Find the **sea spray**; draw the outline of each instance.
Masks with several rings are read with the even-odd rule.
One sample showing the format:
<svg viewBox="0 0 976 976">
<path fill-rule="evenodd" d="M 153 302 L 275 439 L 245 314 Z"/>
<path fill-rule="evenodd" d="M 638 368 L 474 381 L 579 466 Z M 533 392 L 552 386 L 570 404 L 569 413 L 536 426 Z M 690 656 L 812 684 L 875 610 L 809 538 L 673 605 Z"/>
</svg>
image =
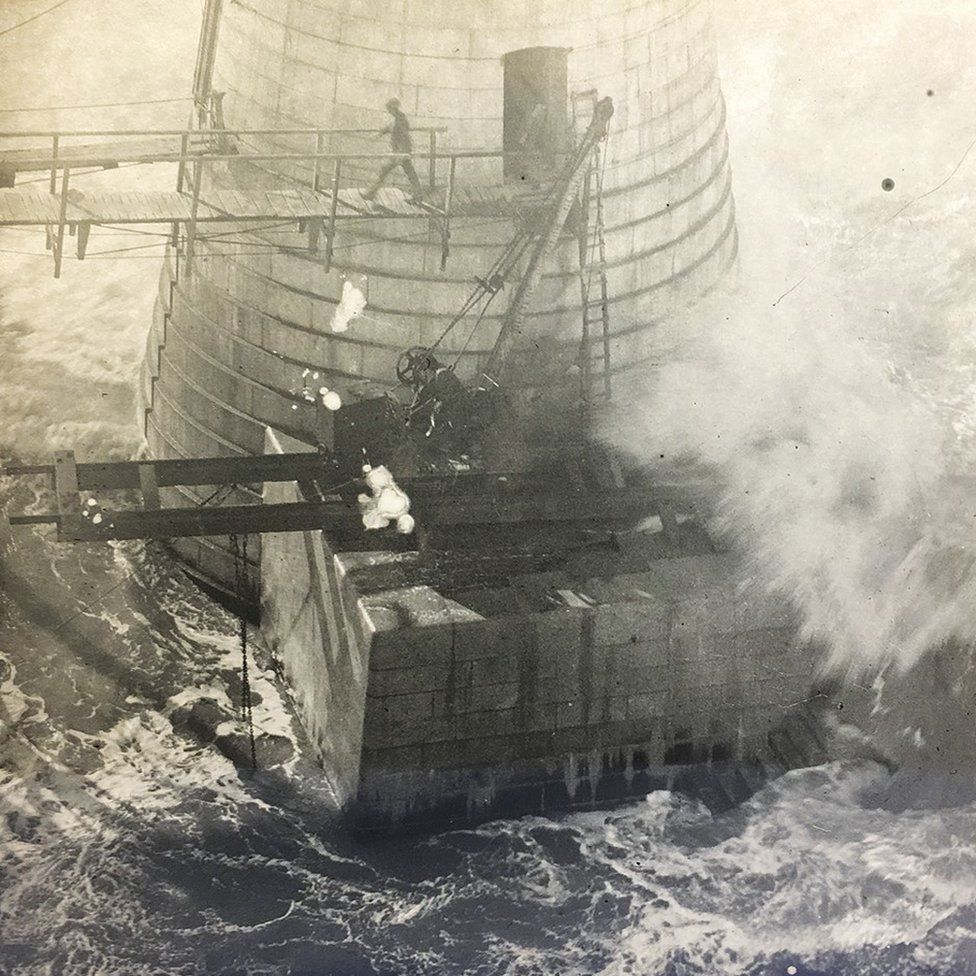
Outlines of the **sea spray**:
<svg viewBox="0 0 976 976">
<path fill-rule="evenodd" d="M 54 279 L 50 255 L 44 253 L 43 231 L 18 234 L 15 229 L 0 230 L 0 246 L 19 253 L 4 255 L 0 317 L 0 455 L 38 458 L 60 449 L 74 449 L 81 460 L 132 457 L 143 441 L 139 425 L 133 421 L 140 364 L 145 353 L 146 331 L 152 316 L 161 259 L 139 259 L 128 253 L 97 256 L 96 250 L 111 251 L 129 241 L 133 235 L 96 227 L 88 259 L 83 263 L 66 258 L 61 279 Z M 85 186 L 110 191 L 138 186 L 139 190 L 168 189 L 173 179 L 165 168 L 147 167 L 84 175 Z"/>
<path fill-rule="evenodd" d="M 340 302 L 336 307 L 331 320 L 331 328 L 334 333 L 346 332 L 351 322 L 363 315 L 367 304 L 366 298 L 362 289 L 349 280 L 344 280 Z"/>
<path fill-rule="evenodd" d="M 631 395 L 626 425 L 619 416 L 605 425 L 607 439 L 640 458 L 691 459 L 707 468 L 715 486 L 717 517 L 712 528 L 744 552 L 756 579 L 791 602 L 803 613 L 802 637 L 828 647 L 827 668 L 852 678 L 890 666 L 908 670 L 928 649 L 952 637 L 968 641 L 976 637 L 976 538 L 972 530 L 972 484 L 960 469 L 960 454 L 949 449 L 956 434 L 919 391 L 885 357 L 883 347 L 866 341 L 846 309 L 817 295 L 815 317 L 809 300 L 776 308 L 758 304 L 743 287 L 712 299 L 708 312 L 686 326 L 696 358 L 665 365 Z"/>
</svg>

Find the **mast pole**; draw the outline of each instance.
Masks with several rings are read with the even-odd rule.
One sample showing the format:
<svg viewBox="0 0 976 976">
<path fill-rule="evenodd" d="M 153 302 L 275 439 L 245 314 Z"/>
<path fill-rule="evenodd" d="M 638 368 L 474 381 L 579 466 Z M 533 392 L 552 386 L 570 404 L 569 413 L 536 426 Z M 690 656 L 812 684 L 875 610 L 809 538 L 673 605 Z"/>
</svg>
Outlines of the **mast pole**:
<svg viewBox="0 0 976 976">
<path fill-rule="evenodd" d="M 205 0 L 193 82 L 193 94 L 194 106 L 200 128 L 204 128 L 212 91 L 213 75 L 218 43 L 223 0 Z"/>
<path fill-rule="evenodd" d="M 610 119 L 613 113 L 613 104 L 610 98 L 603 98 L 595 107 L 593 119 L 580 145 L 564 170 L 557 184 L 557 191 L 546 226 L 530 256 L 527 268 L 514 293 L 484 373 L 487 378 L 497 384 L 501 384 L 503 375 L 507 369 L 516 340 L 521 331 L 529 301 L 541 278 L 543 262 L 556 243 L 590 162 L 590 157 L 595 147 L 606 135 Z"/>
</svg>

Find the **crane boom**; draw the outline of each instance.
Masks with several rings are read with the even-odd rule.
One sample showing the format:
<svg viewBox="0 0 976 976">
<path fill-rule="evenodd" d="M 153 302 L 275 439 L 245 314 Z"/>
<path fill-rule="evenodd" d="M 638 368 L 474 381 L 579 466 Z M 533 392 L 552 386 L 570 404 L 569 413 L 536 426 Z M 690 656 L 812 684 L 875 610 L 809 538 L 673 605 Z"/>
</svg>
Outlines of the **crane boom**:
<svg viewBox="0 0 976 976">
<path fill-rule="evenodd" d="M 567 162 L 556 183 L 556 194 L 545 227 L 530 255 L 525 273 L 520 280 L 510 302 L 494 347 L 484 372 L 485 376 L 495 383 L 502 384 L 517 337 L 520 333 L 529 301 L 541 278 L 543 263 L 555 246 L 586 173 L 594 148 L 606 137 L 608 126 L 614 110 L 611 98 L 605 97 L 596 103 L 590 124 L 574 154 Z"/>
</svg>

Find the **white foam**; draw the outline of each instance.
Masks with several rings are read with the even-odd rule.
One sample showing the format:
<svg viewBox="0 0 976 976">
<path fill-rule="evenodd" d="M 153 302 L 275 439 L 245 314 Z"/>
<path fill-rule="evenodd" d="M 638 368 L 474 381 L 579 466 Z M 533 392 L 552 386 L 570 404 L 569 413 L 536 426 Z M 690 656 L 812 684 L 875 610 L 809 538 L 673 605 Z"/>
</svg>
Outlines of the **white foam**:
<svg viewBox="0 0 976 976">
<path fill-rule="evenodd" d="M 364 293 L 350 281 L 346 279 L 343 283 L 341 298 L 332 316 L 331 325 L 332 331 L 337 333 L 346 331 L 354 320 L 362 315 L 367 305 L 367 301 Z"/>
<path fill-rule="evenodd" d="M 951 911 L 976 899 L 976 849 L 969 832 L 976 819 L 976 806 L 913 817 L 860 807 L 858 796 L 888 776 L 882 768 L 871 764 L 835 764 L 818 770 L 793 773 L 764 789 L 745 806 L 743 827 L 729 838 L 710 828 L 708 814 L 665 792 L 655 794 L 647 806 L 600 819 L 598 815 L 570 818 L 581 829 L 586 858 L 609 869 L 612 888 L 634 902 L 625 930 L 608 944 L 615 958 L 603 973 L 663 972 L 677 956 L 694 971 L 741 973 L 744 962 L 783 952 L 803 960 L 830 950 L 855 951 L 866 946 L 923 940 L 927 932 Z"/>
</svg>

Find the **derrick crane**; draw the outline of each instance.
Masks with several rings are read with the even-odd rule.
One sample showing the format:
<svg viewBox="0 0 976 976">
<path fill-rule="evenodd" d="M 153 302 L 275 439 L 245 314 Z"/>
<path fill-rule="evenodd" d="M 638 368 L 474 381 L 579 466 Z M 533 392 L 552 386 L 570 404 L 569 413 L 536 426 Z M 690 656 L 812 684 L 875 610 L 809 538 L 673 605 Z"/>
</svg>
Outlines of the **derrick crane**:
<svg viewBox="0 0 976 976">
<path fill-rule="evenodd" d="M 515 342 L 523 327 L 526 311 L 541 279 L 543 267 L 562 234 L 574 204 L 578 204 L 581 216 L 580 245 L 580 274 L 585 278 L 591 246 L 587 239 L 590 209 L 598 214 L 599 271 L 602 285 L 601 307 L 604 330 L 604 380 L 609 394 L 609 351 L 608 308 L 602 228 L 602 174 L 600 166 L 600 146 L 606 139 L 614 109 L 612 99 L 594 99 L 593 110 L 587 129 L 563 167 L 542 205 L 541 230 L 526 226 L 516 234 L 440 337 L 432 347 L 413 347 L 402 354 L 397 365 L 397 379 L 414 390 L 414 401 L 410 408 L 408 426 L 420 417 L 423 437 L 431 438 L 441 417 L 440 428 L 458 436 L 474 438 L 498 417 L 498 395 L 505 394 Z M 511 280 L 517 280 L 497 338 L 479 382 L 473 389 L 465 389 L 452 370 L 435 357 L 436 347 L 470 310 L 486 298 L 475 324 L 476 329 L 493 299 Z M 583 381 L 582 398 L 588 401 L 592 353 L 590 347 L 588 286 L 583 287 L 583 329 L 578 360 Z M 517 267 L 527 254 L 525 270 L 519 275 Z M 591 207 L 590 195 L 595 191 L 595 206 Z"/>
<path fill-rule="evenodd" d="M 571 209 L 593 163 L 594 150 L 606 139 L 609 123 L 614 111 L 612 100 L 607 96 L 596 103 L 590 124 L 578 147 L 565 166 L 553 189 L 553 200 L 547 222 L 530 255 L 527 267 L 517 286 L 510 302 L 497 340 L 485 370 L 485 375 L 494 382 L 503 383 L 517 336 L 521 330 L 527 306 L 540 280 L 544 261 L 551 253 L 565 224 Z"/>
<path fill-rule="evenodd" d="M 404 411 L 387 395 L 342 406 L 324 428 L 318 453 L 274 455 L 252 458 L 213 458 L 77 464 L 71 452 L 59 452 L 53 465 L 9 465 L 3 473 L 16 476 L 39 475 L 52 479 L 57 506 L 53 512 L 10 517 L 13 524 L 54 524 L 62 541 L 97 541 L 309 530 L 322 527 L 346 536 L 361 533 L 350 472 L 359 469 L 362 451 L 351 449 L 352 438 L 361 444 L 364 428 L 377 444 L 388 447 L 403 436 Z M 406 411 L 408 428 L 418 413 L 430 427 L 422 432 L 429 437 L 440 415 L 440 433 L 454 431 L 455 442 L 481 430 L 497 416 L 498 397 L 504 398 L 513 351 L 545 262 L 555 248 L 576 203 L 581 212 L 581 275 L 586 271 L 585 245 L 592 192 L 601 211 L 600 147 L 606 139 L 613 108 L 612 99 L 593 97 L 593 111 L 587 128 L 537 210 L 542 218 L 525 226 L 516 234 L 434 346 L 411 348 L 402 354 L 396 370 L 398 382 L 414 390 L 414 402 Z M 513 523 L 528 519 L 580 519 L 605 510 L 626 518 L 654 507 L 646 488 L 631 491 L 616 473 L 600 499 L 580 499 L 571 483 L 542 490 L 534 477 L 514 475 L 504 503 L 478 478 L 495 478 L 495 474 L 469 475 L 447 491 L 452 503 L 446 503 L 444 474 L 431 467 L 431 473 L 401 480 L 416 501 L 421 527 L 482 519 Z M 435 358 L 437 343 L 484 298 L 477 325 L 491 301 L 512 281 L 515 286 L 496 341 L 476 388 L 466 389 L 450 367 Z M 232 486 L 296 480 L 308 501 L 273 505 L 204 506 L 196 508 L 164 508 L 160 502 L 159 488 L 178 485 Z M 132 510 L 84 506 L 80 493 L 122 490 L 140 491 L 143 504 Z M 585 291 L 580 362 L 590 356 Z M 380 418 L 377 403 L 395 408 Z M 444 218 L 449 217 L 451 184 Z M 456 482 L 456 470 L 447 479 Z"/>
</svg>

